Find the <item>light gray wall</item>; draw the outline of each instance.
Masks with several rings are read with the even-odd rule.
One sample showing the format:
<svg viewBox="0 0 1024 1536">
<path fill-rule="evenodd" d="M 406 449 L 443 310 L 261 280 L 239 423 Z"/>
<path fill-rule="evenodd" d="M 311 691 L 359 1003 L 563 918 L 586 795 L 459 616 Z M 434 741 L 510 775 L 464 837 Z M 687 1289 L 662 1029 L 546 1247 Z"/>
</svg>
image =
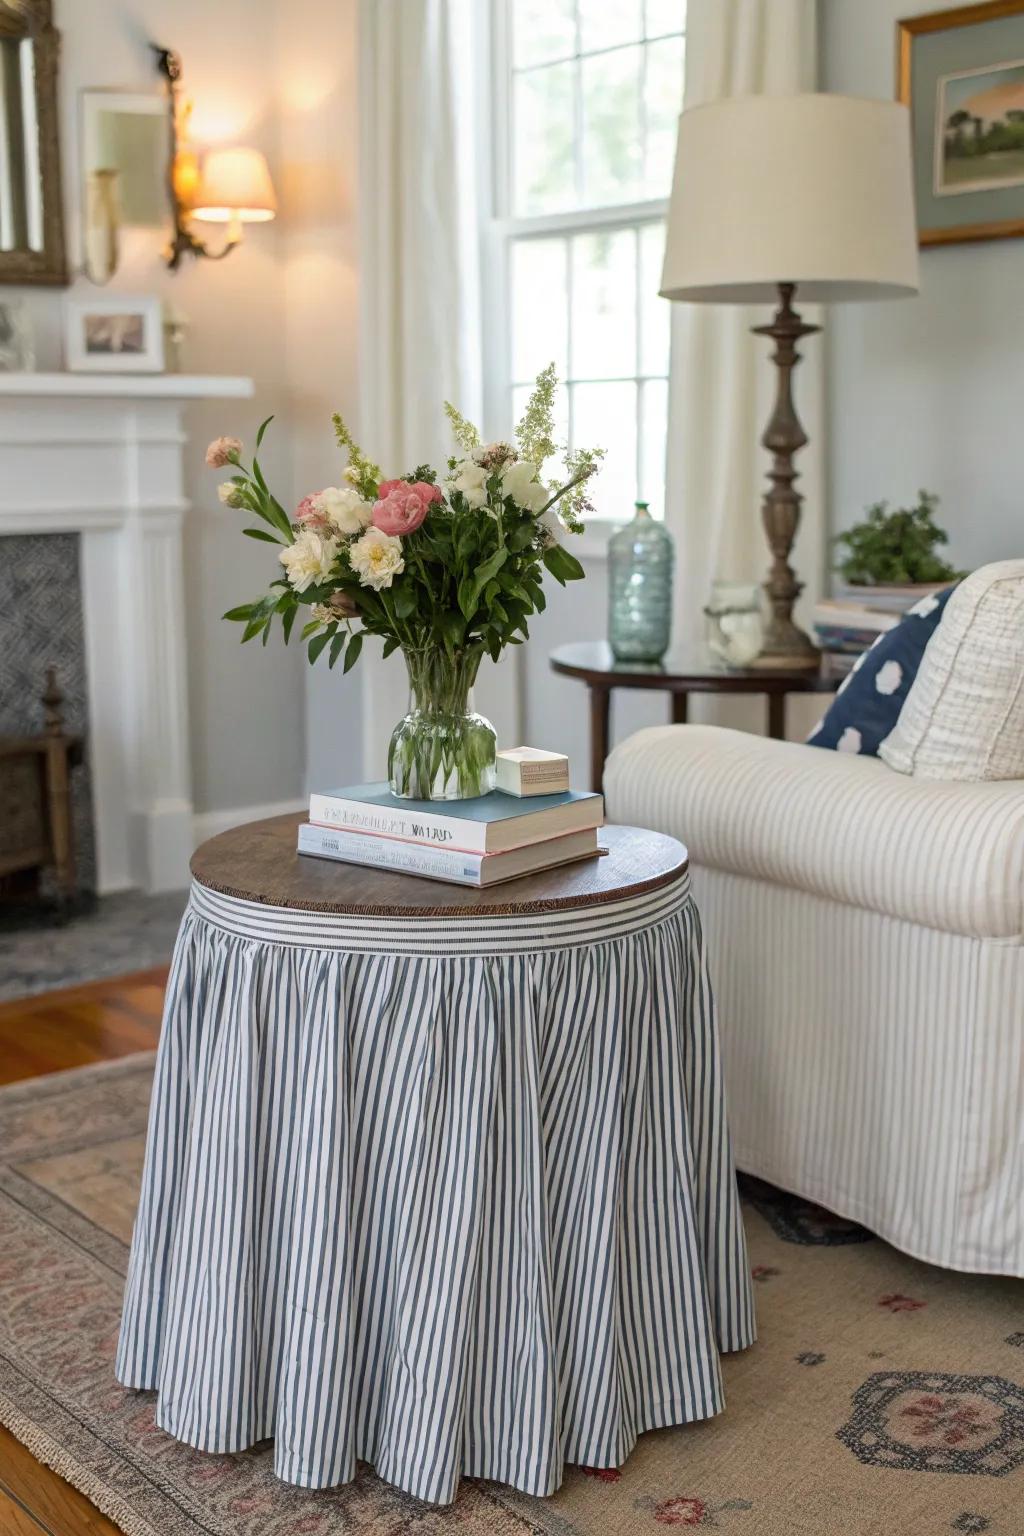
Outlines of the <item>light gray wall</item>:
<svg viewBox="0 0 1024 1536">
<path fill-rule="evenodd" d="M 264 459 L 269 478 L 288 493 L 292 474 L 285 351 L 282 221 L 249 229 L 244 247 L 222 263 L 189 263 L 173 275 L 160 262 L 161 232 L 126 232 L 121 268 L 106 290 L 78 278 L 73 290 L 84 296 L 115 292 L 158 295 L 189 321 L 183 369 L 190 372 L 252 375 L 256 382 L 256 401 L 200 402 L 187 410 L 186 489 L 193 505 L 185 520 L 186 632 L 194 803 L 199 812 L 280 801 L 302 794 L 304 754 L 301 657 L 277 644 L 240 647 L 238 627 L 220 622 L 223 610 L 259 594 L 270 578 L 268 547 L 240 537 L 238 516 L 220 507 L 214 490 L 219 476 L 202 466 L 203 451 L 209 438 L 224 431 L 251 442 L 262 416 L 278 413 Z M 150 39 L 175 47 L 183 55 L 186 88 L 196 101 L 193 125 L 197 141 L 245 142 L 264 149 L 281 186 L 275 49 L 271 46 L 279 8 L 269 0 L 174 0 L 56 0 L 55 18 L 62 35 L 60 94 L 64 191 L 71 260 L 77 262 L 80 246 L 79 122 L 81 90 L 90 86 L 155 91 L 159 86 L 148 45 Z M 20 290 L 29 301 L 35 322 L 39 368 L 61 368 L 62 293 L 37 288 Z M 209 226 L 211 245 L 220 244 L 223 230 Z"/>
<path fill-rule="evenodd" d="M 901 502 L 923 486 L 941 495 L 940 519 L 951 534 L 950 558 L 966 567 L 1024 553 L 1023 449 L 1019 407 L 1024 371 L 1024 243 L 1020 240 L 998 240 L 921 251 L 921 291 L 917 299 L 833 307 L 827 314 L 830 520 L 834 531 L 855 521 L 867 504 L 882 497 Z M 819 0 L 823 90 L 886 98 L 894 94 L 894 22 L 904 14 L 942 9 L 947 4 L 908 4 L 906 0 Z"/>
</svg>

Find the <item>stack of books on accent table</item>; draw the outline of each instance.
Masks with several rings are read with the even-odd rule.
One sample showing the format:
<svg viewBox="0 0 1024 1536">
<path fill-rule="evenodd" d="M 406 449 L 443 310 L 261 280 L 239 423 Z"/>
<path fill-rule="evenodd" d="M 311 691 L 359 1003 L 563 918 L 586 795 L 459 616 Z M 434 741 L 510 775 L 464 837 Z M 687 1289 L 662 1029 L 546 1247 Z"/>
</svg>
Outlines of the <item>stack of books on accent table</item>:
<svg viewBox="0 0 1024 1536">
<path fill-rule="evenodd" d="M 310 796 L 309 822 L 299 827 L 298 853 L 390 870 L 468 886 L 483 887 L 600 854 L 597 832 L 604 820 L 602 795 L 568 791 L 524 796 L 497 790 L 477 798 L 451 802 L 402 799 L 392 795 L 386 783 L 373 783 Z"/>
</svg>

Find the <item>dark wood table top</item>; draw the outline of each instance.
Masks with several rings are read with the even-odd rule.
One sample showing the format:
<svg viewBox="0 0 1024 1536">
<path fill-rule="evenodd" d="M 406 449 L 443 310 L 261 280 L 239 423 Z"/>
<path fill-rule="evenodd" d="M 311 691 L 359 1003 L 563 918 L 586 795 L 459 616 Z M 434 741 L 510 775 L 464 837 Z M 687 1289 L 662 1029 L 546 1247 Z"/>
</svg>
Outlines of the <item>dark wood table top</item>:
<svg viewBox="0 0 1024 1536">
<path fill-rule="evenodd" d="M 671 649 L 661 663 L 637 663 L 617 661 L 607 641 L 597 640 L 570 643 L 554 648 L 549 660 L 554 671 L 598 685 L 704 692 L 832 692 L 835 686 L 834 681 L 823 677 L 818 669 L 765 665 L 736 668 L 728 667 L 705 648 Z"/>
<path fill-rule="evenodd" d="M 686 848 L 672 837 L 636 828 L 608 825 L 599 835 L 609 854 L 526 876 L 486 889 L 463 887 L 409 875 L 296 854 L 297 828 L 306 815 L 293 813 L 234 828 L 203 843 L 190 861 L 193 877 L 206 888 L 240 899 L 271 906 L 348 915 L 408 917 L 524 915 L 600 905 L 667 886 L 682 877 L 689 863 Z"/>
</svg>

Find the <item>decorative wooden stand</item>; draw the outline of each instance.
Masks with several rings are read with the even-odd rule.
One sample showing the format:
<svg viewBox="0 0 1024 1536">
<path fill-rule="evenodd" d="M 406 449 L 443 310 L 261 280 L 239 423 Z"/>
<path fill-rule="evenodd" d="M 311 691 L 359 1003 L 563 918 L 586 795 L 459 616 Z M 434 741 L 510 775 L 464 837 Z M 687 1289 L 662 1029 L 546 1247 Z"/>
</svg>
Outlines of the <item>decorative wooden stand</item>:
<svg viewBox="0 0 1024 1536">
<path fill-rule="evenodd" d="M 773 662 L 792 667 L 818 667 L 820 657 L 809 636 L 794 623 L 791 612 L 803 587 L 789 561 L 799 522 L 802 497 L 794 488 L 798 473 L 793 464 L 794 454 L 809 441 L 795 410 L 792 394 L 792 372 L 800 358 L 796 342 L 821 330 L 819 326 L 805 323 L 791 306 L 796 284 L 779 283 L 780 305 L 770 325 L 752 327 L 754 334 L 768 336 L 776 342 L 772 357 L 778 368 L 778 386 L 774 408 L 761 441 L 773 456 L 769 474 L 770 486 L 763 503 L 763 522 L 773 558 L 770 574 L 764 585 L 771 608 L 760 665 Z"/>
<path fill-rule="evenodd" d="M 61 707 L 63 700 L 53 667 L 47 669 L 46 688 L 42 698 L 45 726 L 43 734 L 29 737 L 0 737 L 0 893 L 19 904 L 37 896 L 41 871 L 52 867 L 57 902 L 63 907 L 75 896 L 76 886 L 70 792 L 70 769 L 82 761 L 82 738 L 65 734 Z"/>
</svg>

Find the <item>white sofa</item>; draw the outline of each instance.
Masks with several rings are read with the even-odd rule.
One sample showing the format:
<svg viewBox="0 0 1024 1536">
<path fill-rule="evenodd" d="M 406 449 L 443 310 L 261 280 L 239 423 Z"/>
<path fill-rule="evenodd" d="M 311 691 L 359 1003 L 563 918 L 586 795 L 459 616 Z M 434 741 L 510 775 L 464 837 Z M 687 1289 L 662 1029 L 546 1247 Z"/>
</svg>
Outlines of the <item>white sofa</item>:
<svg viewBox="0 0 1024 1536">
<path fill-rule="evenodd" d="M 895 773 L 877 759 L 845 755 L 714 727 L 684 726 L 643 730 L 614 750 L 604 775 L 609 819 L 670 832 L 688 845 L 716 990 L 737 1166 L 858 1221 L 912 1255 L 953 1269 L 1024 1275 L 1024 783 L 932 783 Z"/>
</svg>

